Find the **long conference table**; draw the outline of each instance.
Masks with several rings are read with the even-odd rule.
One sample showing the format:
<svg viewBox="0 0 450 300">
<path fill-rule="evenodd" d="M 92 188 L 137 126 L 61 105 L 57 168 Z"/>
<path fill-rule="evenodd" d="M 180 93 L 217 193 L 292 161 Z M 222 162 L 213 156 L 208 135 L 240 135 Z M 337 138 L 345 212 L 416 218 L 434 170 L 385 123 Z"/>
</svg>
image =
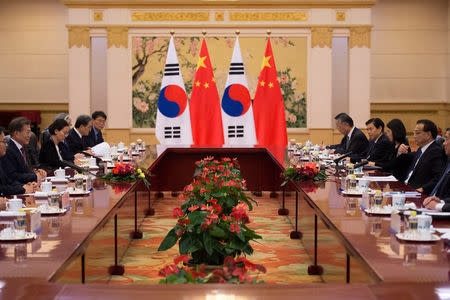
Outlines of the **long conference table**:
<svg viewBox="0 0 450 300">
<path fill-rule="evenodd" d="M 133 238 L 140 238 L 139 224 L 145 217 L 153 214 L 154 209 L 150 193 L 140 183 L 106 184 L 102 181 L 95 181 L 94 188 L 89 197 L 72 198 L 72 209 L 63 216 L 42 218 L 42 228 L 36 240 L 26 243 L 0 243 L 0 299 L 49 299 L 54 298 L 93 299 L 100 296 L 115 299 L 146 299 L 150 297 L 172 299 L 181 297 L 206 298 L 216 295 L 228 295 L 271 299 L 277 297 L 294 298 L 304 295 L 314 299 L 336 298 L 340 299 L 381 298 L 398 298 L 398 295 L 432 299 L 446 296 L 450 294 L 448 244 L 442 240 L 431 243 L 401 243 L 389 230 L 389 217 L 368 215 L 357 208 L 349 207 L 349 198 L 341 195 L 339 181 L 333 175 L 324 183 L 313 185 L 303 182 L 290 182 L 283 191 L 280 185 L 282 180 L 279 175 L 285 169 L 265 148 L 192 148 L 168 148 L 158 157 L 155 146 L 149 146 L 146 152 L 137 161 L 140 166 L 148 167 L 152 174 L 150 178 L 152 192 L 169 191 L 178 191 L 189 182 L 195 167 L 191 163 L 208 155 L 237 157 L 240 163 L 243 177 L 247 179 L 250 190 L 256 192 L 267 191 L 278 192 L 281 212 L 288 215 L 295 227 L 292 238 L 302 238 L 302 242 L 314 261 L 309 270 L 312 274 L 323 271 L 323 276 L 327 274 L 326 265 L 322 271 L 320 263 L 328 254 L 321 250 L 321 233 L 324 229 L 332 232 L 346 251 L 346 271 L 341 281 L 352 284 L 332 284 L 280 286 L 275 285 L 231 287 L 216 284 L 184 287 L 150 286 L 141 287 L 125 286 L 66 284 L 55 283 L 67 267 L 75 261 L 80 261 L 79 282 L 85 283 L 85 261 L 91 258 L 85 256 L 85 251 L 94 235 L 105 228 L 112 232 L 109 274 L 126 274 L 126 266 L 120 265 L 120 260 Z M 351 277 L 351 258 L 355 261 L 373 283 L 358 284 L 357 278 Z M 372 182 L 372 187 L 387 190 L 409 190 L 400 182 Z M 449 221 L 433 221 L 434 227 L 450 227 Z M 409 199 L 419 203 L 422 199 Z M 133 226 L 128 223 L 134 219 Z"/>
</svg>

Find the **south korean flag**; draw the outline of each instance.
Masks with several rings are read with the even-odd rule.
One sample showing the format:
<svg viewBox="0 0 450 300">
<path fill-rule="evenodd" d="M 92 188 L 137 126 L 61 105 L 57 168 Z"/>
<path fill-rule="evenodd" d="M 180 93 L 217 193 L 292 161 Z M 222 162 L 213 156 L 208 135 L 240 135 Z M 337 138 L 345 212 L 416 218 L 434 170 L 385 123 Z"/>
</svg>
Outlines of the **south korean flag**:
<svg viewBox="0 0 450 300">
<path fill-rule="evenodd" d="M 232 57 L 227 81 L 221 104 L 222 112 L 222 118 L 225 142 L 224 146 L 252 146 L 257 143 L 256 138 L 254 120 L 252 106 L 252 100 L 250 96 L 240 49 L 238 37 L 237 36 Z"/>
<path fill-rule="evenodd" d="M 161 145 L 182 145 L 187 146 L 192 144 L 192 137 L 188 99 L 186 94 L 185 87 L 172 37 L 171 37 L 168 49 L 164 73 L 162 80 L 160 94 L 158 100 L 158 107 L 156 119 L 156 136 Z"/>
</svg>

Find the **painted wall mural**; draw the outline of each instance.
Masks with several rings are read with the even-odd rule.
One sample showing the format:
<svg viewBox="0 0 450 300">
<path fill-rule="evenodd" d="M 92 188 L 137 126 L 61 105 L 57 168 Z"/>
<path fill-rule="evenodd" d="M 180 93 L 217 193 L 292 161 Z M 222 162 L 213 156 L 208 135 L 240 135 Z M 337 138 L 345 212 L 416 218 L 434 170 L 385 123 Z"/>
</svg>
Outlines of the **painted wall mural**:
<svg viewBox="0 0 450 300">
<path fill-rule="evenodd" d="M 133 128 L 139 128 L 155 127 L 157 103 L 167 50 L 169 38 L 151 37 L 133 37 L 132 60 L 132 82 Z M 306 127 L 307 45 L 307 39 L 303 37 L 296 37 L 290 38 L 273 36 L 271 39 L 280 85 L 284 99 L 286 120 L 287 127 L 292 128 Z M 234 37 L 207 37 L 207 44 L 212 64 L 220 98 L 222 97 L 226 81 L 235 39 Z M 254 96 L 266 43 L 266 39 L 262 37 L 240 37 L 240 44 L 251 97 Z M 190 96 L 201 44 L 201 37 L 176 37 L 174 41 L 188 96 Z"/>
</svg>

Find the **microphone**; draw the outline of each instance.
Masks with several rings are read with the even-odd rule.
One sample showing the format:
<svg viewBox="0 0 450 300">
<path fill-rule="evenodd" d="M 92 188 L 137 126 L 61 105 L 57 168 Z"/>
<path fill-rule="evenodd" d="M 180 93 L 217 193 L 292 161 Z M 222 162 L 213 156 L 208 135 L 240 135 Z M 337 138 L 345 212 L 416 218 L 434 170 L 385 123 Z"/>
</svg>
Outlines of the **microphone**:
<svg viewBox="0 0 450 300">
<path fill-rule="evenodd" d="M 102 162 L 102 159 L 94 155 L 84 151 L 81 151 L 81 153 L 87 156 L 92 157 L 96 159 L 96 164 L 99 165 L 100 165 L 100 162 Z"/>
<path fill-rule="evenodd" d="M 336 164 L 345 158 L 350 156 L 352 153 L 352 151 L 351 151 L 347 153 L 346 153 L 339 157 L 335 159 L 334 158 L 334 163 L 336 163 Z"/>
<path fill-rule="evenodd" d="M 360 162 L 354 165 L 354 169 L 356 169 L 363 166 L 367 165 L 369 162 L 370 161 L 363 161 L 365 162 Z"/>
<path fill-rule="evenodd" d="M 75 170 L 79 173 L 83 173 L 84 171 L 84 169 L 69 161 L 64 160 L 60 161 L 66 166 L 67 166 Z M 95 173 L 93 173 L 89 171 L 88 172 L 88 173 L 96 177 L 100 177 L 101 176 Z"/>
</svg>

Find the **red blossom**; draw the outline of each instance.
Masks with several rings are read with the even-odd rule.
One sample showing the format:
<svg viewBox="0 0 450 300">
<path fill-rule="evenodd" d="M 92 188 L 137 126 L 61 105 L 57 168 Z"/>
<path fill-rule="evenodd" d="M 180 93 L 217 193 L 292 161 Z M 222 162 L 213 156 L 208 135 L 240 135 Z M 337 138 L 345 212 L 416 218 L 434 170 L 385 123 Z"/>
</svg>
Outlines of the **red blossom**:
<svg viewBox="0 0 450 300">
<path fill-rule="evenodd" d="M 195 205 L 188 208 L 188 210 L 192 212 L 193 211 L 197 210 L 199 207 L 198 205 Z"/>
<path fill-rule="evenodd" d="M 183 216 L 183 211 L 179 208 L 177 207 L 173 209 L 173 217 L 176 218 Z"/>
<path fill-rule="evenodd" d="M 174 259 L 174 263 L 177 264 L 181 262 L 187 263 L 189 259 L 187 255 L 181 255 L 179 256 Z"/>
</svg>

